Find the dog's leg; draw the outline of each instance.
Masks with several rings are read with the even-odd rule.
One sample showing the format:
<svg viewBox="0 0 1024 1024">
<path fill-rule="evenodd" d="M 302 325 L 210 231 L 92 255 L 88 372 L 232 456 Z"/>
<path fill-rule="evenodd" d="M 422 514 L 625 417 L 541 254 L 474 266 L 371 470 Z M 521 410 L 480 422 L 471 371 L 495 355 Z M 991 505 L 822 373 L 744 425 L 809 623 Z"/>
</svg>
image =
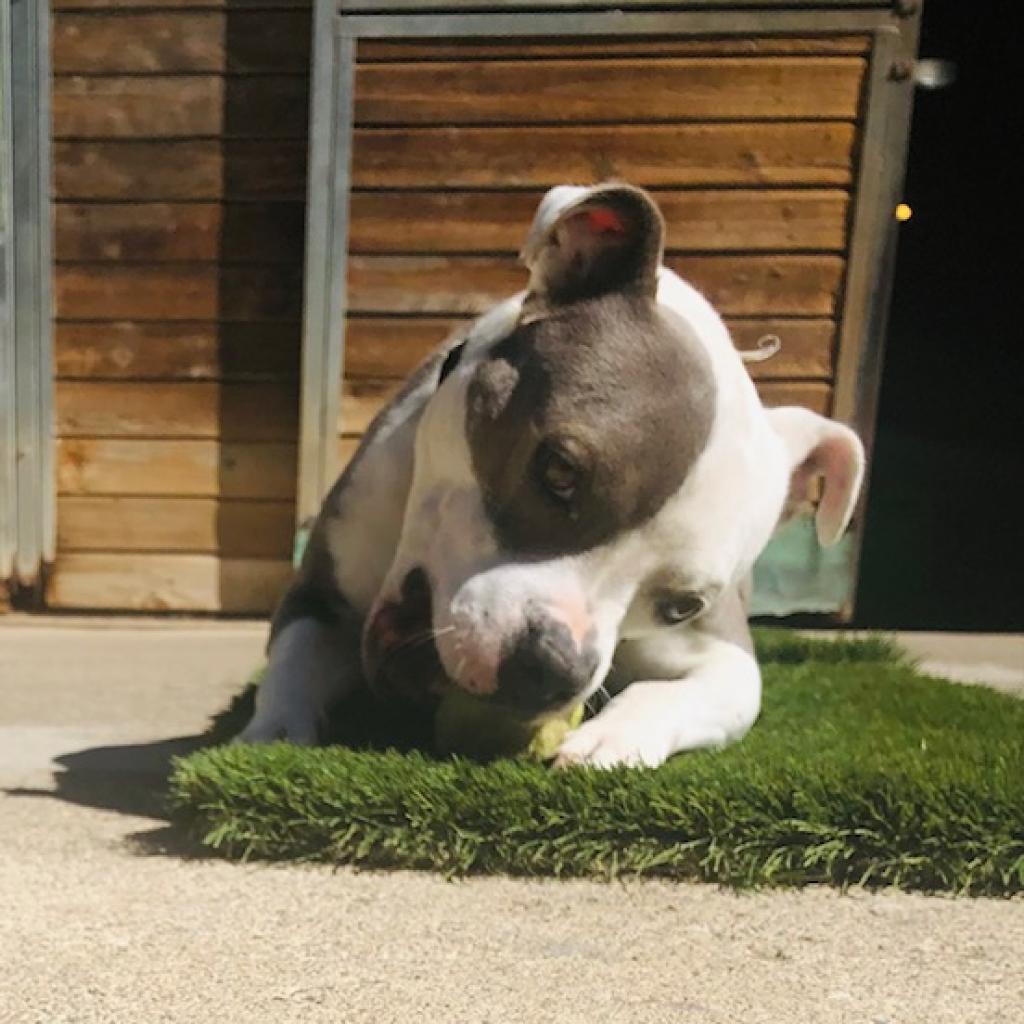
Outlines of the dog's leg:
<svg viewBox="0 0 1024 1024">
<path fill-rule="evenodd" d="M 413 446 L 420 411 L 435 387 L 443 353 L 425 363 L 396 400 L 378 416 L 353 459 L 328 496 L 308 540 L 299 573 L 276 610 L 272 624 L 268 666 L 257 695 L 254 718 L 236 739 L 241 742 L 267 742 L 283 739 L 300 744 L 317 743 L 319 729 L 331 705 L 347 696 L 363 682 L 361 643 L 362 621 L 395 554 L 412 470 Z"/>
<path fill-rule="evenodd" d="M 756 719 L 760 701 L 760 674 L 753 656 L 724 644 L 682 680 L 635 681 L 609 703 L 601 713 L 569 735 L 559 751 L 558 765 L 581 764 L 607 768 L 619 764 L 658 766 L 675 752 L 726 744 L 743 736 Z"/>
<path fill-rule="evenodd" d="M 559 751 L 557 765 L 583 764 L 606 768 L 621 764 L 657 766 L 679 751 L 724 745 L 742 737 L 756 720 L 761 704 L 761 674 L 754 655 L 741 595 L 735 591 L 726 595 L 718 611 L 690 629 L 624 643 L 617 654 L 618 672 L 633 680 L 599 714 L 568 736 Z"/>
<path fill-rule="evenodd" d="M 295 618 L 282 628 L 271 644 L 266 672 L 257 692 L 255 713 L 251 722 L 237 738 L 238 742 L 270 742 L 281 739 L 298 744 L 311 745 L 317 742 L 320 727 L 330 706 L 349 694 L 362 679 L 357 636 L 343 626 L 330 625 L 310 617 Z"/>
</svg>

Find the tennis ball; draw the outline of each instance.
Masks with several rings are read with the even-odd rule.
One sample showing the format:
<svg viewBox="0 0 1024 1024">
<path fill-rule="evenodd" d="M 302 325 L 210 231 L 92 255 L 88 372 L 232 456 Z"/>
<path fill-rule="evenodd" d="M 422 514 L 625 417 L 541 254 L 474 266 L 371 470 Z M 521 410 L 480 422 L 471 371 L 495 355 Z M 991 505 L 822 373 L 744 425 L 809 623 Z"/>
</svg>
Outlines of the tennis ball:
<svg viewBox="0 0 1024 1024">
<path fill-rule="evenodd" d="M 547 760 L 554 757 L 565 736 L 582 721 L 584 710 L 582 704 L 541 722 L 526 721 L 483 699 L 453 686 L 447 686 L 444 691 L 434 719 L 434 741 L 437 752 L 442 755 L 457 754 L 481 760 L 524 754 L 539 760 Z"/>
</svg>

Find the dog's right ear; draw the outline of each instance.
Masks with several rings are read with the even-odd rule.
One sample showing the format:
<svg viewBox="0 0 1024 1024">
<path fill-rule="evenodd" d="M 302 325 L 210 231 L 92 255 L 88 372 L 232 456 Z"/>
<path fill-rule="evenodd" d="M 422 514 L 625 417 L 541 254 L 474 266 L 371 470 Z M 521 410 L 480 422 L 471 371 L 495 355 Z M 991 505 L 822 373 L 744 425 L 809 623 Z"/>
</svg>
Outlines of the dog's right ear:
<svg viewBox="0 0 1024 1024">
<path fill-rule="evenodd" d="M 862 483 L 865 469 L 865 454 L 862 442 L 850 428 L 800 407 L 779 407 L 767 410 L 768 421 L 784 443 L 790 464 L 790 502 L 806 501 L 810 480 L 819 476 L 824 478 L 824 489 L 815 516 L 817 536 L 822 546 L 830 546 L 836 543 L 845 531 L 855 507 Z"/>
<path fill-rule="evenodd" d="M 628 292 L 653 299 L 657 286 L 657 271 L 663 256 L 664 223 L 660 211 L 646 191 L 624 184 L 610 184 L 587 188 L 562 185 L 549 191 L 541 202 L 520 256 L 531 273 L 526 307 L 538 311 L 614 292 Z"/>
</svg>

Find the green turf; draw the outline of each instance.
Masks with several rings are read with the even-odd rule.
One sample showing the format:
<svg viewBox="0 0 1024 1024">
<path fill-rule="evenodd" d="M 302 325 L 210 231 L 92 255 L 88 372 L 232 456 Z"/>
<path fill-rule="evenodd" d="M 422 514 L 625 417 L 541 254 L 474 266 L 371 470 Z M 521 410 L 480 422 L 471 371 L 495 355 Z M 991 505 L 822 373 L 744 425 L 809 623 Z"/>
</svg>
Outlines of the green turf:
<svg viewBox="0 0 1024 1024">
<path fill-rule="evenodd" d="M 765 676 L 764 713 L 745 740 L 723 750 L 677 756 L 659 770 L 555 771 L 526 760 L 505 760 L 482 766 L 462 759 L 438 760 L 421 753 L 345 748 L 298 749 L 287 745 L 214 747 L 176 762 L 171 782 L 173 803 L 209 846 L 229 855 L 438 870 L 447 874 L 480 873 L 601 877 L 633 875 L 712 880 L 734 885 L 826 883 L 888 885 L 909 889 L 1003 895 L 1024 891 L 1024 700 L 922 677 L 883 640 L 810 641 L 772 630 L 757 636 Z M 218 722 L 216 736 L 231 733 L 245 713 L 244 699 Z"/>
</svg>

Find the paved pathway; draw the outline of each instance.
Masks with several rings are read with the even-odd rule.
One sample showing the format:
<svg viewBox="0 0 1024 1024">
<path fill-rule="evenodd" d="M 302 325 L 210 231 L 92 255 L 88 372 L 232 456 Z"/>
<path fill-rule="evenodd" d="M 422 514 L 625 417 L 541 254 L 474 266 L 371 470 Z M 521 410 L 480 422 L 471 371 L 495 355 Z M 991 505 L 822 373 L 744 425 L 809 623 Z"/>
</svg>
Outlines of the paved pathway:
<svg viewBox="0 0 1024 1024">
<path fill-rule="evenodd" d="M 738 895 L 696 885 L 560 883 L 485 879 L 454 883 L 414 873 L 373 874 L 313 867 L 236 865 L 188 856 L 161 816 L 158 787 L 168 754 L 183 749 L 260 658 L 264 629 L 259 623 L 121 623 L 7 619 L 0 624 L 0 1020 L 22 1024 L 189 1024 L 487 1022 L 750 1024 L 1019 1024 L 1024 1018 L 1024 901 L 955 900 L 888 893 L 841 895 L 825 889 Z M 947 667 L 997 666 L 994 680 L 1008 686 L 1024 666 L 1024 641 L 946 640 L 922 652 Z"/>
</svg>

